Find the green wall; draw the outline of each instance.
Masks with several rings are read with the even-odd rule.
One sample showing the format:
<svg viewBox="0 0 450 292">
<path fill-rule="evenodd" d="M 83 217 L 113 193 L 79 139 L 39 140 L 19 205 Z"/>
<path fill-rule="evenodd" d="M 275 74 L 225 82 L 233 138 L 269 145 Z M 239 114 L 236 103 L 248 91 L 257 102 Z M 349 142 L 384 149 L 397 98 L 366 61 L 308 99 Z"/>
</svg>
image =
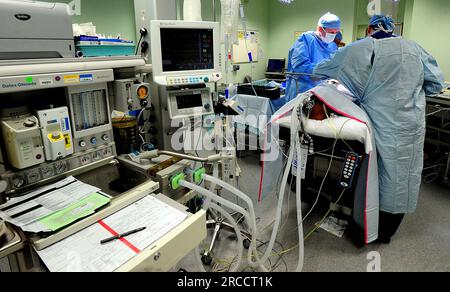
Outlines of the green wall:
<svg viewBox="0 0 450 292">
<path fill-rule="evenodd" d="M 254 64 L 254 79 L 264 78 L 268 58 L 287 58 L 288 52 L 295 40 L 294 33 L 298 31 L 308 31 L 316 28 L 318 18 L 326 12 L 331 12 L 340 16 L 343 22 L 344 41 L 349 43 L 355 39 L 359 29 L 367 23 L 368 19 L 365 13 L 367 0 L 324 0 L 320 1 L 312 0 L 296 0 L 292 5 L 282 5 L 276 0 L 244 0 L 248 22 L 248 30 L 259 30 L 261 51 L 263 55 L 259 62 Z M 448 52 L 450 45 L 448 30 L 450 26 L 450 0 L 402 0 L 399 10 L 398 22 L 404 21 L 404 36 L 419 43 L 433 55 L 437 58 L 448 79 L 450 79 L 450 58 Z M 74 16 L 73 20 L 75 23 L 92 22 L 97 26 L 97 31 L 102 34 L 114 36 L 120 35 L 125 38 L 135 40 L 134 8 L 133 0 L 81 0 L 81 16 Z M 202 0 L 203 8 L 203 20 L 208 21 L 213 21 L 212 8 L 212 0 Z M 234 75 L 235 81 L 241 81 L 247 75 L 251 74 L 251 64 L 242 64 L 239 72 Z M 217 6 L 217 21 L 220 21 L 220 0 L 216 0 Z M 72 0 L 46 0 L 50 2 L 63 2 L 68 3 Z M 181 6 L 183 0 L 178 0 Z M 178 15 L 182 15 L 181 8 Z"/>
<path fill-rule="evenodd" d="M 322 15 L 328 12 L 336 14 L 341 18 L 343 25 L 344 42 L 350 43 L 353 39 L 355 16 L 355 0 L 323 0 L 319 1 L 315 0 L 298 0 L 290 5 L 284 5 L 275 0 L 271 0 L 269 4 L 270 17 L 269 22 L 269 33 L 270 37 L 269 50 L 269 58 L 287 58 L 288 52 L 295 40 L 295 31 L 310 31 L 316 29 L 318 21 Z"/>
<path fill-rule="evenodd" d="M 420 44 L 437 59 L 440 66 L 443 70 L 448 81 L 450 78 L 450 56 L 449 52 L 450 42 L 449 32 L 450 24 L 450 1 L 446 0 L 415 0 L 412 7 L 407 7 L 413 10 L 407 12 L 411 14 L 411 18 L 408 21 L 409 28 L 407 30 L 408 34 L 408 38 L 412 39 Z"/>
<path fill-rule="evenodd" d="M 129 39 L 135 41 L 136 39 L 134 13 L 134 7 L 133 0 L 81 0 L 81 16 L 73 16 L 73 22 L 78 23 L 93 22 L 97 29 L 97 33 L 103 34 L 103 35 L 115 37 L 119 35 L 123 38 Z M 54 2 L 69 3 L 73 0 L 48 0 L 45 2 Z"/>
<path fill-rule="evenodd" d="M 404 30 L 404 37 L 409 38 L 411 37 L 411 29 L 413 20 L 412 20 L 414 4 L 415 1 L 413 0 L 403 0 L 404 3 L 405 1 L 405 6 L 404 21 L 405 25 Z"/>
</svg>

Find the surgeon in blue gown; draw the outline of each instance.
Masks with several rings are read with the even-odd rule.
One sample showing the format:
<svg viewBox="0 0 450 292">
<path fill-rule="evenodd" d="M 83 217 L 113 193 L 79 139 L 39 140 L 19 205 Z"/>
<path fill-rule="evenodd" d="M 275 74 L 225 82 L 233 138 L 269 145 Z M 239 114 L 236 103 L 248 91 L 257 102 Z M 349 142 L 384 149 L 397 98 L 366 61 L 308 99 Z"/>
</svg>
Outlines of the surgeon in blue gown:
<svg viewBox="0 0 450 292">
<path fill-rule="evenodd" d="M 418 202 L 423 168 L 426 112 L 426 94 L 436 94 L 441 92 L 445 86 L 443 74 L 434 58 L 416 43 L 394 35 L 395 24 L 391 18 L 381 15 L 376 15 L 372 19 L 367 30 L 368 37 L 339 50 L 332 59 L 323 62 L 315 68 L 314 73 L 327 78 L 337 79 L 356 96 L 361 106 L 368 114 L 374 126 L 378 155 L 380 186 L 380 208 L 379 241 L 388 244 L 399 228 L 405 215 L 415 212 Z"/>
<path fill-rule="evenodd" d="M 328 58 L 339 49 L 335 42 L 335 38 L 341 30 L 341 20 L 335 15 L 328 13 L 320 18 L 316 32 L 311 31 L 302 34 L 290 50 L 288 62 L 288 72 L 312 74 L 316 65 L 322 61 Z M 288 75 L 286 86 L 286 96 L 282 99 L 278 100 L 274 105 L 277 110 L 287 103 L 296 98 L 299 93 L 305 92 L 316 86 L 319 80 L 314 80 L 308 76 Z"/>
</svg>

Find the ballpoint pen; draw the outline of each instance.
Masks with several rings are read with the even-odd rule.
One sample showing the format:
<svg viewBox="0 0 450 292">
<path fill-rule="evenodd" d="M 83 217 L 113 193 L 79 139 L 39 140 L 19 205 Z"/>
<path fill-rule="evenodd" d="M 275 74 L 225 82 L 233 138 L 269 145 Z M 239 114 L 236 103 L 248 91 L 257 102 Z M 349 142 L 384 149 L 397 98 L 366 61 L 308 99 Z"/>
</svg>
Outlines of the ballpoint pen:
<svg viewBox="0 0 450 292">
<path fill-rule="evenodd" d="M 107 239 L 103 240 L 100 242 L 102 245 L 113 241 L 118 240 L 125 237 L 132 235 L 145 230 L 146 228 L 147 227 L 143 227 L 138 229 L 137 229 L 121 234 L 118 235 Z"/>
</svg>

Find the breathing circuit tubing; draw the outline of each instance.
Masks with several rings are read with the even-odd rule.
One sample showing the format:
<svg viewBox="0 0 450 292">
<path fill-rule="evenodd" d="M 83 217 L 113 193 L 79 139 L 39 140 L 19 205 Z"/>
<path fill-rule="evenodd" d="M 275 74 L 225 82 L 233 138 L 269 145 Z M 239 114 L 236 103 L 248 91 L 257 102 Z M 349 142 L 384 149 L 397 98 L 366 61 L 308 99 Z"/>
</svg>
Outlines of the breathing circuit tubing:
<svg viewBox="0 0 450 292">
<path fill-rule="evenodd" d="M 292 125 L 291 132 L 291 146 L 287 166 L 284 173 L 280 191 L 274 227 L 268 247 L 263 256 L 259 258 L 256 246 L 257 237 L 258 233 L 256 223 L 256 217 L 252 200 L 246 195 L 232 186 L 212 176 L 204 175 L 203 179 L 212 183 L 220 186 L 229 191 L 244 201 L 248 205 L 250 212 L 243 208 L 220 197 L 212 192 L 194 184 L 181 180 L 180 185 L 204 195 L 208 200 L 205 207 L 213 209 L 219 212 L 228 219 L 233 226 L 238 236 L 239 246 L 242 247 L 242 235 L 239 227 L 234 219 L 220 207 L 209 202 L 214 201 L 241 214 L 245 217 L 251 228 L 252 240 L 248 255 L 247 260 L 251 267 L 258 267 L 264 271 L 267 271 L 265 264 L 271 256 L 281 224 L 283 207 L 289 175 L 293 164 L 295 154 L 300 158 L 300 139 L 299 135 L 300 123 L 299 117 L 293 113 L 291 120 Z M 299 244 L 298 265 L 296 271 L 299 272 L 303 270 L 304 258 L 304 241 L 301 193 L 301 168 L 297 166 L 297 186 L 296 193 L 298 230 Z M 239 267 L 242 261 L 242 249 L 240 249 L 236 269 Z M 296 113 L 301 105 L 297 105 L 293 112 Z"/>
</svg>

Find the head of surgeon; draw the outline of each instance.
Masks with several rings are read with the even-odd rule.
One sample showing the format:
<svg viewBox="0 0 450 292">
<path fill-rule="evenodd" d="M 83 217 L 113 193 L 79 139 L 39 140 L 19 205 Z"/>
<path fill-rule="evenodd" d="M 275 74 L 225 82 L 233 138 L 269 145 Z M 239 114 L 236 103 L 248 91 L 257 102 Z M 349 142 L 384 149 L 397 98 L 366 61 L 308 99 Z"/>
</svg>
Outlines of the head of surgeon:
<svg viewBox="0 0 450 292">
<path fill-rule="evenodd" d="M 393 33 L 395 29 L 395 25 L 394 21 L 391 17 L 383 15 L 376 15 L 374 16 L 373 16 L 367 29 L 367 35 L 377 39 L 388 38 L 393 36 Z"/>
<path fill-rule="evenodd" d="M 324 42 L 329 44 L 330 43 L 334 42 L 337 35 L 341 30 L 341 21 L 339 17 L 333 14 L 329 13 L 326 14 L 320 18 L 316 32 L 316 33 Z"/>
</svg>

